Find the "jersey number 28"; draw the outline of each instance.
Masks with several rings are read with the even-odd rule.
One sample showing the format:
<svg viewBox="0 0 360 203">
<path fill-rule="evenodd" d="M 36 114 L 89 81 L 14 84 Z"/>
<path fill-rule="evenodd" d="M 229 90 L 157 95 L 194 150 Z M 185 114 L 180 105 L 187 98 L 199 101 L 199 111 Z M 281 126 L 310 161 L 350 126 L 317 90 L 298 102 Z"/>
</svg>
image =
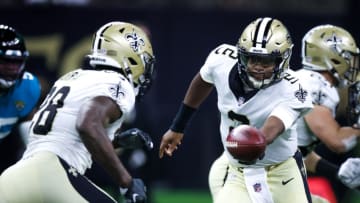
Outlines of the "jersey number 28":
<svg viewBox="0 0 360 203">
<path fill-rule="evenodd" d="M 58 88 L 54 87 L 52 88 L 49 94 L 41 107 L 41 111 L 39 116 L 34 126 L 33 131 L 34 133 L 42 135 L 46 135 L 51 129 L 53 121 L 57 113 L 57 109 L 62 107 L 64 103 L 64 101 L 70 90 L 70 87 L 66 86 L 63 87 L 62 86 L 59 90 L 55 90 Z"/>
</svg>

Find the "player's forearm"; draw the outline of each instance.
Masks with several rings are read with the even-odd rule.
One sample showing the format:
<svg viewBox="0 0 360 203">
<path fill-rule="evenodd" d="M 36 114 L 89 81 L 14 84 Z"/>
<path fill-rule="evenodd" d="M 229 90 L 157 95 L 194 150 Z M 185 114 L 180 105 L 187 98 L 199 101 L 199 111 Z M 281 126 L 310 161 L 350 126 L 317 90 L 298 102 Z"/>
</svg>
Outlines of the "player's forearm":
<svg viewBox="0 0 360 203">
<path fill-rule="evenodd" d="M 204 81 L 201 77 L 199 73 L 193 78 L 193 79 L 187 91 L 183 103 L 193 108 L 198 108 L 208 96 L 211 92 L 213 88 L 213 85 Z"/>
<path fill-rule="evenodd" d="M 314 173 L 316 172 L 316 168 L 318 163 L 321 158 L 320 156 L 313 151 L 310 151 L 312 152 L 308 153 L 304 160 L 305 165 L 308 172 Z"/>
<path fill-rule="evenodd" d="M 360 130 L 348 126 L 344 126 L 339 129 L 339 133 L 338 133 L 341 139 L 341 143 L 343 144 L 343 150 L 340 152 L 347 152 L 351 150 L 357 145 L 360 134 Z"/>
<path fill-rule="evenodd" d="M 180 106 L 178 111 L 170 127 L 171 130 L 178 133 L 184 133 L 185 130 L 191 119 L 193 115 L 201 104 L 208 96 L 212 90 L 213 88 L 212 84 L 207 83 L 203 80 L 202 79 L 199 73 L 194 77 L 188 89 L 183 102 Z"/>
<path fill-rule="evenodd" d="M 342 127 L 338 126 L 337 128 L 330 126 L 324 126 L 324 128 L 328 128 L 332 130 L 333 131 L 326 130 L 320 131 L 322 132 L 317 135 L 324 144 L 332 151 L 336 153 L 344 153 L 349 151 L 353 149 L 356 145 L 357 144 L 358 130 L 354 129 L 351 127 Z"/>
<path fill-rule="evenodd" d="M 270 116 L 266 121 L 261 129 L 262 132 L 264 133 L 267 144 L 269 144 L 273 142 L 277 137 L 280 133 L 284 131 L 284 125 L 280 119 L 274 116 Z"/>
<path fill-rule="evenodd" d="M 86 132 L 83 131 L 81 134 L 81 137 L 86 147 L 90 153 L 93 159 L 103 167 L 115 181 L 122 187 L 127 187 L 130 185 L 132 178 L 119 159 L 114 149 L 111 141 L 106 137 L 105 130 L 98 127 L 93 129 Z"/>
</svg>

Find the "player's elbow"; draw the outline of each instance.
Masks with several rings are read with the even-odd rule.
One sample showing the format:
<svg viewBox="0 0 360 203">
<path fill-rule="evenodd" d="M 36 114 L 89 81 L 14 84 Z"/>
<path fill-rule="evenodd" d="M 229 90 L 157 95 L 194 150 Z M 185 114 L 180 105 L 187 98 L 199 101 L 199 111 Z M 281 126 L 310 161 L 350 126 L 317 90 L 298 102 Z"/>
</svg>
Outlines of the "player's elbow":
<svg viewBox="0 0 360 203">
<path fill-rule="evenodd" d="M 97 128 L 99 127 L 97 123 L 92 121 L 88 119 L 78 119 L 75 126 L 78 133 L 82 140 L 87 139 L 92 139 L 90 138 L 96 136 Z"/>
</svg>

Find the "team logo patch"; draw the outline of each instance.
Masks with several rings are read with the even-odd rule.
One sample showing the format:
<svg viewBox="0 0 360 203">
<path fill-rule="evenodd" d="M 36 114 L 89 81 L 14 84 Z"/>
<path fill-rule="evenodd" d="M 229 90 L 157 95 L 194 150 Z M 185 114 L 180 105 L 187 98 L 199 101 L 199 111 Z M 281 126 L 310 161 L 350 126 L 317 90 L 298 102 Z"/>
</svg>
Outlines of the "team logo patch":
<svg viewBox="0 0 360 203">
<path fill-rule="evenodd" d="M 24 109 L 25 105 L 25 103 L 23 101 L 19 100 L 15 102 L 16 109 L 20 111 Z"/>
<path fill-rule="evenodd" d="M 145 42 L 140 36 L 139 37 L 137 33 L 133 31 L 132 33 L 129 33 L 125 35 L 125 38 L 129 41 L 130 47 L 134 50 L 132 51 L 137 52 L 142 48 L 140 47 L 145 46 Z"/>
<path fill-rule="evenodd" d="M 115 85 L 117 86 L 109 87 L 109 92 L 110 90 L 111 95 L 113 98 L 117 98 L 121 96 L 125 96 L 125 93 L 121 91 L 120 92 L 120 87 L 119 85 Z"/>
<path fill-rule="evenodd" d="M 339 44 L 342 44 L 342 41 L 340 37 L 339 39 L 338 35 L 337 37 L 334 31 L 332 35 L 332 36 L 326 40 L 326 44 L 327 42 L 333 50 L 337 53 L 341 53 L 342 50 L 341 49 L 339 46 Z"/>
<path fill-rule="evenodd" d="M 262 188 L 260 183 L 255 183 L 253 186 L 255 192 L 261 192 Z"/>
<path fill-rule="evenodd" d="M 68 173 L 69 173 L 75 177 L 79 176 L 78 175 L 78 173 L 76 169 L 72 167 L 68 169 Z"/>
<path fill-rule="evenodd" d="M 300 84 L 299 83 L 299 88 L 296 92 L 295 90 L 295 97 L 300 101 L 303 103 L 305 102 L 303 101 L 305 101 L 308 94 L 308 92 L 302 88 Z"/>
</svg>

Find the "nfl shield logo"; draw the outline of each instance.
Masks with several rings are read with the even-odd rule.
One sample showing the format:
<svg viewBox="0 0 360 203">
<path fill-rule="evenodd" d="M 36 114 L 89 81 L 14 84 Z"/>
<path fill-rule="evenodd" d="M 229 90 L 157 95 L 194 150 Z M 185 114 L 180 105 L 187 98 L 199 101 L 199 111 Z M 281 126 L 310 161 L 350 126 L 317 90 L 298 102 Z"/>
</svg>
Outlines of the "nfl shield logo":
<svg viewBox="0 0 360 203">
<path fill-rule="evenodd" d="M 239 97 L 238 100 L 238 106 L 240 106 L 244 103 L 245 99 L 244 97 Z"/>
<path fill-rule="evenodd" d="M 261 189 L 261 184 L 259 183 L 255 183 L 253 186 L 255 192 L 261 192 L 262 188 Z"/>
</svg>

